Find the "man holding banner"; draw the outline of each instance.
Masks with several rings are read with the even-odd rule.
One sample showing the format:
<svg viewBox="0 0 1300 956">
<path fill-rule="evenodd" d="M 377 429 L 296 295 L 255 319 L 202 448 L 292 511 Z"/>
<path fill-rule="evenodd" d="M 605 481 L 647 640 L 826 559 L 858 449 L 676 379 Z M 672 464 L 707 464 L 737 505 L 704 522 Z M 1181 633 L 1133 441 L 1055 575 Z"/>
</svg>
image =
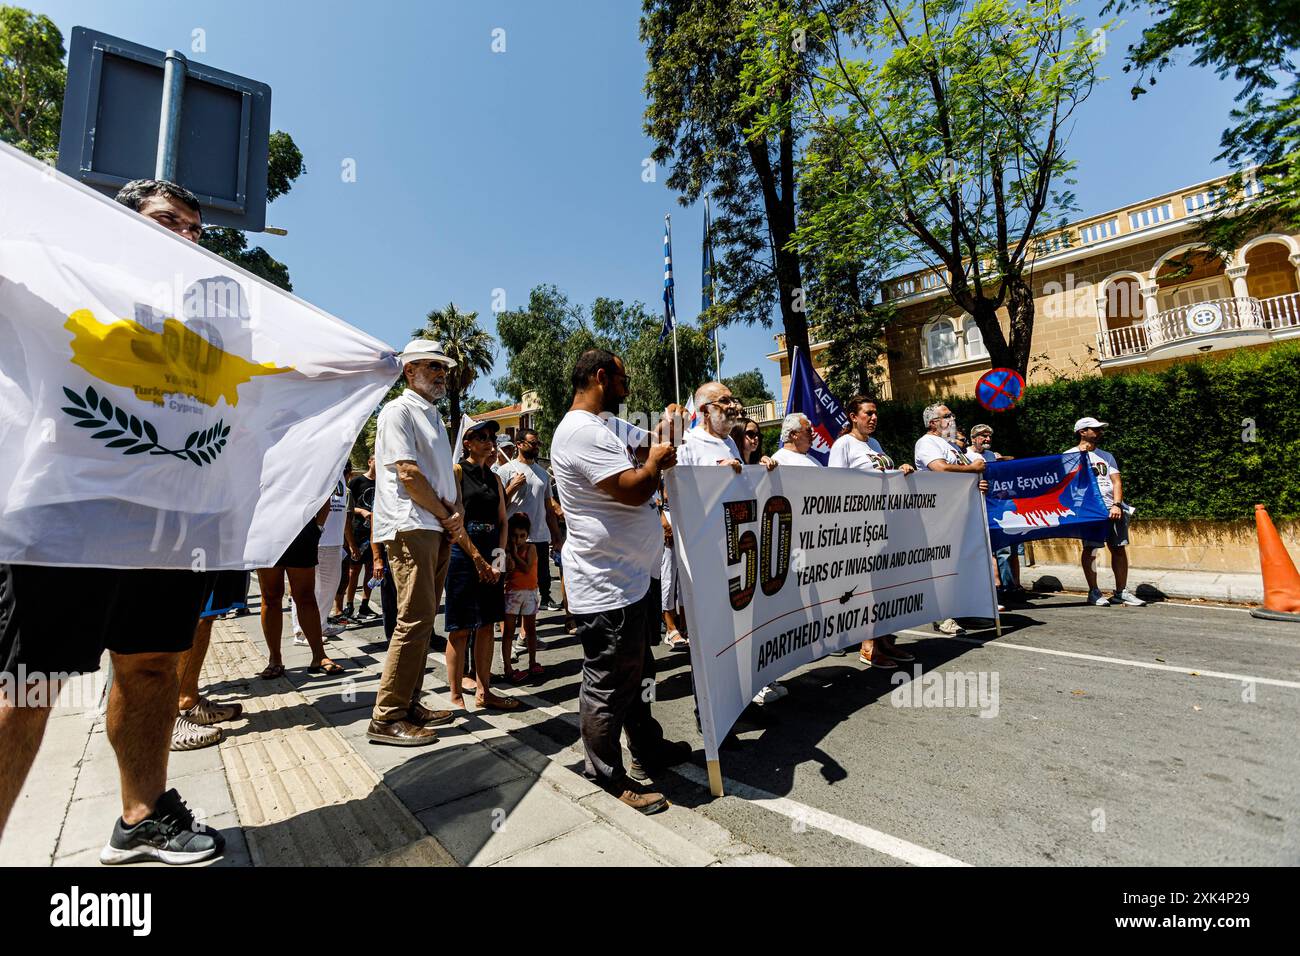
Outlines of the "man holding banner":
<svg viewBox="0 0 1300 956">
<path fill-rule="evenodd" d="M 1078 451 L 1086 455 L 1108 512 L 1109 523 L 1105 535 L 1083 541 L 1081 562 L 1089 588 L 1089 603 L 1098 606 L 1109 606 L 1112 602 L 1104 597 L 1099 587 L 1095 565 L 1095 552 L 1105 544 L 1110 551 L 1115 582 L 1114 601 L 1137 607 L 1145 606 L 1146 602 L 1127 590 L 1128 560 L 1127 554 L 1128 536 L 1128 516 L 1123 500 L 1123 487 L 1117 462 L 1111 454 L 1097 448 L 1107 424 L 1092 417 L 1085 417 L 1076 421 L 1074 429 Z"/>
<path fill-rule="evenodd" d="M 688 743 L 667 743 L 651 712 L 652 693 L 642 686 L 644 673 L 653 673 L 651 641 L 658 631 L 661 609 L 655 572 L 661 564 L 663 531 L 654 502 L 662 474 L 676 463 L 676 450 L 670 442 L 650 443 L 643 465 L 600 415 L 614 413 L 626 399 L 629 380 L 621 360 L 604 349 L 589 349 L 579 357 L 572 375 L 574 402 L 552 437 L 552 465 L 567 528 L 562 554 L 567 600 L 584 653 L 582 686 L 579 694 L 581 732 L 586 756 L 585 775 L 622 802 L 646 815 L 668 808 L 664 795 L 638 787 L 625 771 L 619 735 L 626 730 L 633 757 L 646 773 L 681 762 L 691 752 Z"/>
<path fill-rule="evenodd" d="M 958 430 L 954 414 L 942 402 L 925 407 L 923 411 L 923 422 L 928 431 L 915 442 L 914 453 L 916 469 L 942 472 L 982 474 L 987 464 L 983 457 L 976 457 L 973 461 L 958 449 L 954 442 Z M 952 617 L 933 623 L 935 629 L 948 636 L 960 636 L 966 632 Z M 981 492 L 987 491 L 987 482 L 981 479 L 979 486 Z"/>
<path fill-rule="evenodd" d="M 166 790 L 167 759 L 178 702 L 178 656 L 191 645 L 212 572 L 266 567 L 281 554 L 327 494 L 356 435 L 396 373 L 391 348 L 194 245 L 203 228 L 198 201 L 176 184 L 151 180 L 128 183 L 121 198 L 142 216 L 124 215 L 120 205 L 0 144 L 0 203 L 6 210 L 0 237 L 0 423 L 0 678 L 26 699 L 0 698 L 0 828 L 4 825 L 42 739 L 50 708 L 64 680 L 97 670 L 107 647 L 114 673 L 106 724 L 122 782 L 122 814 L 99 858 L 108 864 L 148 858 L 179 864 L 210 858 L 222 850 L 221 834 L 198 827 L 176 790 Z"/>
</svg>

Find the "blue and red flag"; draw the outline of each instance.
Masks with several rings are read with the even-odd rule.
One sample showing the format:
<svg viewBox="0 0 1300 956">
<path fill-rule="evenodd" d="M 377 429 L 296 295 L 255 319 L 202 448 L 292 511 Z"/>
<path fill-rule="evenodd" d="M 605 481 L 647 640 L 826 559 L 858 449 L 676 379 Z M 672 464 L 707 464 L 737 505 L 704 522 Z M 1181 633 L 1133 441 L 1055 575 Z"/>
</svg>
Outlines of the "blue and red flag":
<svg viewBox="0 0 1300 956">
<path fill-rule="evenodd" d="M 989 463 L 983 474 L 989 485 L 986 500 L 991 547 L 995 550 L 1027 541 L 1049 538 L 1076 538 L 1095 541 L 1105 540 L 1109 524 L 1109 512 L 1103 501 L 1095 475 L 1082 452 L 1067 452 L 1062 455 Z"/>
<path fill-rule="evenodd" d="M 826 384 L 812 366 L 806 354 L 796 348 L 792 357 L 791 379 L 785 414 L 802 413 L 808 418 L 812 426 L 813 438 L 808 454 L 823 465 L 827 465 L 831 446 L 848 424 L 848 418 Z"/>
</svg>

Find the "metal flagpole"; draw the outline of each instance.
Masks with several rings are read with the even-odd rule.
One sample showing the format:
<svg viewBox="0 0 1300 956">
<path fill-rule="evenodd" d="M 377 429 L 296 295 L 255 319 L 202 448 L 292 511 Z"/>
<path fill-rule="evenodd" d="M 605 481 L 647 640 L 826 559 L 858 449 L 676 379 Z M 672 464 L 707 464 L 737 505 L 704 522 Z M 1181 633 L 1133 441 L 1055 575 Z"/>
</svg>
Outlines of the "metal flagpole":
<svg viewBox="0 0 1300 956">
<path fill-rule="evenodd" d="M 673 324 L 672 328 L 674 359 L 675 402 L 681 404 L 678 356 L 677 324 L 675 317 L 675 290 L 672 295 Z M 671 256 L 671 214 L 666 214 L 665 219 L 668 242 L 668 252 Z"/>
</svg>

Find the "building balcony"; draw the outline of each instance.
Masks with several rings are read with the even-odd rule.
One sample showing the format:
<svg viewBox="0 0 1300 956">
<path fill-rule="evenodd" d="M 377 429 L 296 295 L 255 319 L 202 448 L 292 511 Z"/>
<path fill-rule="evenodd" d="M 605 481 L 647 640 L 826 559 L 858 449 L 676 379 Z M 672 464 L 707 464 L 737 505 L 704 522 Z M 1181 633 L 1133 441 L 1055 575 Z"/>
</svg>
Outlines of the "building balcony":
<svg viewBox="0 0 1300 956">
<path fill-rule="evenodd" d="M 1097 333 L 1098 347 L 1102 364 L 1125 364 L 1137 360 L 1178 357 L 1207 351 L 1261 344 L 1280 339 L 1300 335 L 1300 292 L 1263 299 L 1241 296 L 1216 299 L 1162 311 L 1138 324 Z"/>
</svg>

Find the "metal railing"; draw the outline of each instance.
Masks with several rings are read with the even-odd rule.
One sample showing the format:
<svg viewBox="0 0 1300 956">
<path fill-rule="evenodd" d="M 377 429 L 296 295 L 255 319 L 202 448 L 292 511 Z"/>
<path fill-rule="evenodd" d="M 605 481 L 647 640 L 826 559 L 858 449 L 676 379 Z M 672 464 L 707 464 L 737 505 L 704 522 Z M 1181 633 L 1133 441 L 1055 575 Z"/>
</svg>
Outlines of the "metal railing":
<svg viewBox="0 0 1300 956">
<path fill-rule="evenodd" d="M 743 410 L 744 417 L 750 418 L 760 423 L 771 421 L 776 418 L 775 405 L 775 401 L 770 401 L 756 405 L 745 406 Z"/>
</svg>

